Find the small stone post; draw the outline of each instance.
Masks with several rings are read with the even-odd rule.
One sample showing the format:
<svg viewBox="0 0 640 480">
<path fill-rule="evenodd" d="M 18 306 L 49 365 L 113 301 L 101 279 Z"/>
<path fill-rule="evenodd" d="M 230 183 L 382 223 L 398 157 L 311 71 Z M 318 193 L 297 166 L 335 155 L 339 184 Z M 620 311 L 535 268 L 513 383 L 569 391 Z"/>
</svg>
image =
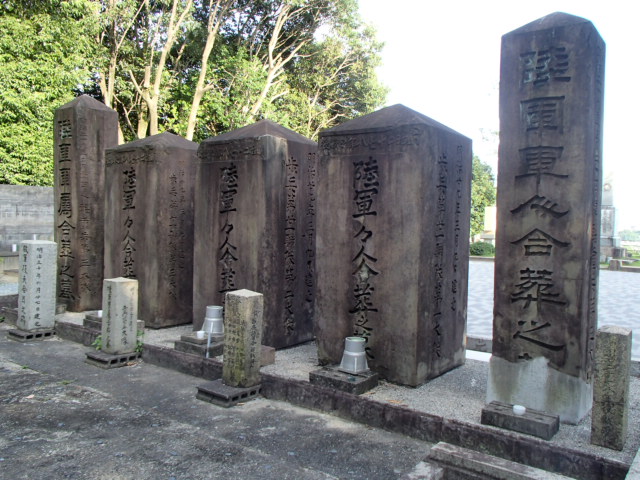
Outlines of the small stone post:
<svg viewBox="0 0 640 480">
<path fill-rule="evenodd" d="M 102 349 L 104 353 L 116 355 L 134 352 L 136 347 L 138 300 L 138 280 L 120 277 L 113 279 L 105 279 L 103 283 L 103 304 L 102 339 Z"/>
<path fill-rule="evenodd" d="M 57 243 L 49 241 L 28 240 L 20 242 L 19 259 L 19 292 L 17 325 L 19 329 L 26 331 L 49 329 L 54 328 L 54 322 L 56 303 L 56 265 Z"/>
<path fill-rule="evenodd" d="M 596 348 L 594 390 L 592 414 L 591 443 L 608 448 L 619 450 L 623 449 L 627 433 L 629 402 L 630 368 L 632 345 L 632 330 L 615 326 L 604 326 L 598 330 L 596 337 Z"/>
<path fill-rule="evenodd" d="M 262 336 L 263 304 L 263 295 L 249 290 L 239 290 L 226 293 L 224 322 L 225 340 L 223 353 L 224 357 L 222 381 L 229 386 L 243 388 L 251 387 L 259 384 L 260 378 L 259 374 Z"/>
</svg>

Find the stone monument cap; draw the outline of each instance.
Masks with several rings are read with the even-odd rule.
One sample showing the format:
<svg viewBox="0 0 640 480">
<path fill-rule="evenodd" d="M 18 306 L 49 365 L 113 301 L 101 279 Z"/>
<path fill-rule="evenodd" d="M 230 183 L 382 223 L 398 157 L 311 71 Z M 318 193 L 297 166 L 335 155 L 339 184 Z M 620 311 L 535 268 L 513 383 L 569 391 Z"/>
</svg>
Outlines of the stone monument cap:
<svg viewBox="0 0 640 480">
<path fill-rule="evenodd" d="M 448 131 L 453 134 L 460 136 L 460 134 L 452 129 L 432 119 L 401 104 L 397 104 L 379 110 L 372 113 L 346 122 L 330 129 L 321 132 L 321 136 L 340 135 L 358 133 L 365 133 L 379 131 L 384 131 L 393 128 L 416 125 L 420 125 L 437 128 Z"/>
<path fill-rule="evenodd" d="M 508 33 L 504 36 L 515 34 L 521 34 L 558 27 L 562 27 L 570 25 L 575 25 L 583 23 L 593 23 L 584 18 L 562 12 L 554 12 L 531 22 Z"/>
<path fill-rule="evenodd" d="M 190 141 L 178 135 L 166 132 L 140 139 L 115 147 L 107 149 L 108 152 L 124 152 L 138 148 L 180 148 L 196 150 L 198 149 L 198 143 Z"/>
<path fill-rule="evenodd" d="M 216 136 L 207 138 L 204 142 L 208 143 L 227 142 L 235 140 L 265 136 L 272 136 L 281 138 L 292 141 L 313 145 L 317 143 L 294 131 L 280 125 L 268 119 L 264 119 L 250 125 Z"/>
<path fill-rule="evenodd" d="M 237 290 L 228 292 L 228 294 L 230 294 L 236 296 L 245 297 L 262 296 L 263 294 L 246 289 L 239 289 L 241 290 Z"/>
<path fill-rule="evenodd" d="M 631 331 L 630 329 L 614 325 L 607 325 L 599 328 L 599 332 L 600 331 L 604 333 L 620 335 L 628 335 Z"/>
<path fill-rule="evenodd" d="M 59 110 L 73 108 L 77 106 L 81 106 L 87 108 L 97 110 L 105 110 L 116 114 L 115 110 L 108 107 L 102 102 L 88 95 L 84 94 L 77 97 L 73 100 L 63 105 L 56 110 Z"/>
</svg>

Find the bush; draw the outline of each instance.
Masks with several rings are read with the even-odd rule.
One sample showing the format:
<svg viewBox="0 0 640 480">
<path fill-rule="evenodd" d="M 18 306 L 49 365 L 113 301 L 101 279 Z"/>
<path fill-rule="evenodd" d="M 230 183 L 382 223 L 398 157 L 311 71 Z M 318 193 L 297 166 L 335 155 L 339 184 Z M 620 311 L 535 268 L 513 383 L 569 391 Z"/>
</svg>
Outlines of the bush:
<svg viewBox="0 0 640 480">
<path fill-rule="evenodd" d="M 491 243 L 485 242 L 475 242 L 470 245 L 470 255 L 475 256 L 495 256 L 495 247 Z"/>
</svg>

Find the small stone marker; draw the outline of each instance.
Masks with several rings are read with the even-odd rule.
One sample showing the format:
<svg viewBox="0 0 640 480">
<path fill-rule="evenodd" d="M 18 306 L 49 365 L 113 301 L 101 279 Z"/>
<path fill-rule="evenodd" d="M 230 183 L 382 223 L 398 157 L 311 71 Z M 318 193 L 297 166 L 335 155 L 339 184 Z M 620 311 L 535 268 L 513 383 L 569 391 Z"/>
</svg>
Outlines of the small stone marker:
<svg viewBox="0 0 640 480">
<path fill-rule="evenodd" d="M 260 381 L 259 367 L 260 369 L 263 308 L 263 295 L 249 290 L 238 290 L 226 294 L 224 322 L 225 339 L 224 350 L 223 374 L 222 379 L 227 385 L 237 387 L 251 387 L 257 385 Z"/>
<path fill-rule="evenodd" d="M 313 309 L 315 289 L 315 272 L 316 158 L 317 144 L 299 134 L 268 120 L 262 120 L 251 125 L 203 141 L 198 151 L 198 170 L 195 197 L 195 254 L 193 298 L 194 310 L 193 322 L 194 330 L 199 330 L 203 321 L 201 314 L 209 304 L 223 305 L 226 292 L 246 288 L 264 293 L 263 343 L 271 347 L 283 348 L 313 340 Z"/>
<path fill-rule="evenodd" d="M 139 315 L 147 327 L 158 328 L 190 323 L 192 319 L 193 282 L 193 196 L 196 167 L 197 144 L 170 133 L 163 133 L 106 150 L 105 196 L 106 200 L 105 223 L 105 278 L 119 277 L 134 278 L 140 280 L 140 296 Z"/>
<path fill-rule="evenodd" d="M 234 405 L 241 401 L 246 401 L 256 396 L 260 390 L 260 372 L 263 302 L 263 295 L 246 289 L 227 293 L 225 301 L 224 328 L 225 335 L 222 379 L 199 386 L 196 398 L 227 407 Z"/>
<path fill-rule="evenodd" d="M 383 378 L 404 385 L 417 386 L 463 364 L 465 360 L 464 342 L 466 318 L 471 169 L 471 140 L 439 123 L 402 105 L 394 105 L 322 132 L 319 141 L 316 234 L 316 281 L 315 328 L 319 362 L 323 365 L 341 363 L 345 337 L 356 336 L 365 338 L 368 366 Z"/>
<path fill-rule="evenodd" d="M 87 95 L 83 95 L 55 110 L 54 143 L 55 181 L 54 186 L 55 214 L 55 239 L 58 244 L 58 299 L 66 305 L 68 311 L 77 312 L 101 309 L 104 256 L 104 181 L 105 149 L 118 146 L 118 116 L 116 111 Z"/>
<path fill-rule="evenodd" d="M 601 167 L 605 44 L 589 20 L 563 13 L 554 13 L 530 23 L 502 37 L 500 93 L 500 136 L 495 274 L 493 341 L 486 401 L 519 404 L 559 416 L 562 422 L 577 423 L 589 412 L 592 402 L 594 344 L 597 320 L 597 290 L 599 267 L 600 208 L 602 176 Z"/>
<path fill-rule="evenodd" d="M 632 344 L 632 330 L 615 326 L 604 326 L 598 330 L 596 340 L 595 376 L 594 383 L 594 401 L 592 410 L 591 443 L 611 449 L 622 450 L 626 441 L 628 420 L 629 403 L 630 371 Z"/>
<path fill-rule="evenodd" d="M 121 366 L 132 360 L 136 359 L 139 355 L 135 352 L 137 344 L 138 281 L 121 277 L 113 279 L 105 279 L 103 285 L 103 313 L 101 329 L 102 347 L 100 352 L 87 352 L 87 362 L 106 368 Z"/>
<path fill-rule="evenodd" d="M 19 280 L 17 330 L 11 330 L 9 334 L 10 338 L 25 341 L 45 338 L 52 335 L 55 321 L 56 301 L 56 294 L 55 290 L 57 243 L 49 241 L 28 240 L 20 243 L 19 252 Z"/>
</svg>

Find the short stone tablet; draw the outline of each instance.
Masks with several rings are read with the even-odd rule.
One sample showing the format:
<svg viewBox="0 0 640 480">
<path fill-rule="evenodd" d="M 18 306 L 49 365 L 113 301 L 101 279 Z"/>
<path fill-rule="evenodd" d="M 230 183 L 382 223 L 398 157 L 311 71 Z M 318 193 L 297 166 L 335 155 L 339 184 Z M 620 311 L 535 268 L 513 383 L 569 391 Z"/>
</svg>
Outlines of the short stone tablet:
<svg viewBox="0 0 640 480">
<path fill-rule="evenodd" d="M 20 329 L 26 331 L 53 329 L 55 321 L 56 301 L 56 265 L 57 243 L 49 241 L 28 240 L 20 243 L 19 252 L 19 282 L 18 315 L 16 326 Z"/>
</svg>

